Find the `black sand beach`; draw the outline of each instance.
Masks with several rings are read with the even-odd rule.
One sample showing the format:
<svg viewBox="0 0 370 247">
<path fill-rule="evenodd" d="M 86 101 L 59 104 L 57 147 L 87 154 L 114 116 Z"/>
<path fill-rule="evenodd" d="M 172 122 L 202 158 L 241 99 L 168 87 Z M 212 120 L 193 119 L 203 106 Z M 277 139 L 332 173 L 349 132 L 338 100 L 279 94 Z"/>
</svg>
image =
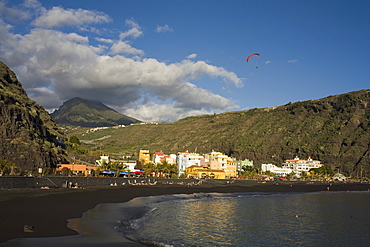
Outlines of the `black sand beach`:
<svg viewBox="0 0 370 247">
<path fill-rule="evenodd" d="M 54 237 L 59 236 L 74 235 L 78 233 L 67 227 L 67 219 L 79 218 L 83 213 L 101 203 L 115 203 L 126 202 L 135 197 L 175 194 L 185 194 L 202 192 L 206 193 L 215 192 L 225 193 L 242 192 L 297 192 L 334 191 L 366 191 L 370 190 L 370 185 L 368 182 L 364 183 L 336 182 L 310 182 L 306 181 L 298 182 L 274 182 L 240 181 L 240 182 L 221 185 L 217 185 L 205 182 L 201 185 L 192 186 L 172 184 L 142 185 L 135 185 L 111 187 L 96 187 L 81 189 L 51 188 L 46 190 L 40 189 L 0 189 L 0 244 L 12 239 L 17 238 Z M 25 225 L 32 227 L 32 231 L 28 232 L 23 229 Z"/>
</svg>

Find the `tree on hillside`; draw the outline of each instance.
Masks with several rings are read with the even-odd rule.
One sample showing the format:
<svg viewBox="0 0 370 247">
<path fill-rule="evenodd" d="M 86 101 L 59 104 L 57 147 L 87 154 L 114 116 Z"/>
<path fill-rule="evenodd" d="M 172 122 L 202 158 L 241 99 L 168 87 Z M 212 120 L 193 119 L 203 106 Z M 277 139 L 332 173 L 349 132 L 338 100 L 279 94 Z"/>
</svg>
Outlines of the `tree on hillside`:
<svg viewBox="0 0 370 247">
<path fill-rule="evenodd" d="M 15 166 L 16 165 L 6 160 L 4 160 L 0 159 L 0 176 L 2 176 L 6 174 L 10 174 Z"/>
<path fill-rule="evenodd" d="M 81 145 L 81 143 L 78 137 L 74 136 L 72 136 L 69 138 L 69 142 L 74 143 L 80 145 Z"/>
</svg>

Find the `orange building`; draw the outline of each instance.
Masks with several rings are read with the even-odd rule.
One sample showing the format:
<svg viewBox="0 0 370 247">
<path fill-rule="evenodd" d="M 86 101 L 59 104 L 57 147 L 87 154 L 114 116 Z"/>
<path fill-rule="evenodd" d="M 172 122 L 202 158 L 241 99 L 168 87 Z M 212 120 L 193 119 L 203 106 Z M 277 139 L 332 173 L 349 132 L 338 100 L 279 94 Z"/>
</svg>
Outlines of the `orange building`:
<svg viewBox="0 0 370 247">
<path fill-rule="evenodd" d="M 94 171 L 99 167 L 85 165 L 83 164 L 61 164 L 61 166 L 56 169 L 56 172 L 61 172 L 63 176 L 64 175 L 69 175 L 69 171 L 71 171 L 77 175 L 82 174 L 80 175 L 88 176 L 94 174 Z M 63 174 L 63 173 L 67 173 L 68 174 Z"/>
</svg>

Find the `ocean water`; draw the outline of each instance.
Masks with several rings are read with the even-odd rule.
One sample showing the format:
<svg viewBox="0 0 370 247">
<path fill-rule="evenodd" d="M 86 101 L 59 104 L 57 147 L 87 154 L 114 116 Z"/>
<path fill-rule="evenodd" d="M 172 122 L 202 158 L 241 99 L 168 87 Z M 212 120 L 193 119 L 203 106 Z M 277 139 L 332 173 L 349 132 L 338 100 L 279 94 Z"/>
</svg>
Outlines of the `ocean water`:
<svg viewBox="0 0 370 247">
<path fill-rule="evenodd" d="M 370 192 L 315 192 L 313 193 L 238 193 L 226 194 L 214 193 L 208 194 L 172 195 L 136 198 L 127 203 L 109 204 L 101 204 L 85 213 L 82 218 L 70 220 L 69 227 L 78 231 L 81 235 L 57 238 L 37 239 L 20 239 L 13 242 L 21 246 L 46 246 L 51 243 L 55 246 L 135 246 L 144 245 L 167 246 L 370 246 Z"/>
<path fill-rule="evenodd" d="M 317 193 L 248 193 L 223 195 L 219 194 L 204 195 L 184 200 L 165 201 L 152 204 L 150 214 L 136 233 L 136 239 L 150 243 L 166 246 L 370 246 L 370 192 L 319 192 Z"/>
</svg>

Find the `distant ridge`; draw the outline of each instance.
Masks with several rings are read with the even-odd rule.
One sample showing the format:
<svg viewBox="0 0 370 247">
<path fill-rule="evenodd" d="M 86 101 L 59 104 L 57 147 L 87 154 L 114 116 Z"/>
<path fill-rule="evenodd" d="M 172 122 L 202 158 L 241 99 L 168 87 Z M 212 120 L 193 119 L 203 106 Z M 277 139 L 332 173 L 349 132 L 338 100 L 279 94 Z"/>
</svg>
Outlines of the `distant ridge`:
<svg viewBox="0 0 370 247">
<path fill-rule="evenodd" d="M 62 106 L 58 110 L 54 111 L 51 115 L 55 122 L 62 126 L 66 126 L 97 127 L 105 127 L 121 125 L 129 125 L 133 123 L 140 123 L 141 121 L 119 113 L 98 101 L 87 100 L 77 97 L 64 102 Z"/>
</svg>

